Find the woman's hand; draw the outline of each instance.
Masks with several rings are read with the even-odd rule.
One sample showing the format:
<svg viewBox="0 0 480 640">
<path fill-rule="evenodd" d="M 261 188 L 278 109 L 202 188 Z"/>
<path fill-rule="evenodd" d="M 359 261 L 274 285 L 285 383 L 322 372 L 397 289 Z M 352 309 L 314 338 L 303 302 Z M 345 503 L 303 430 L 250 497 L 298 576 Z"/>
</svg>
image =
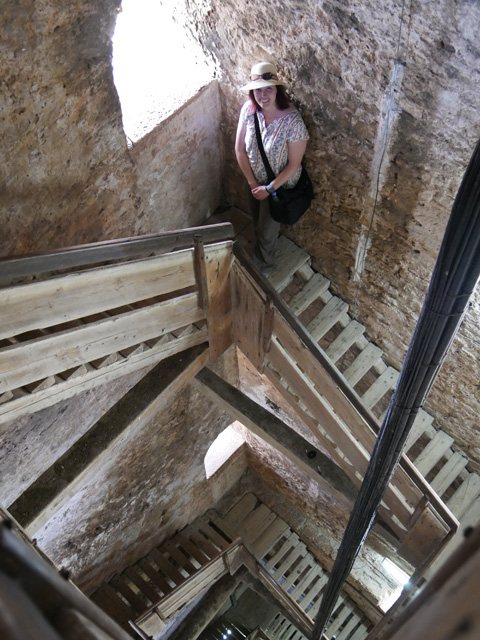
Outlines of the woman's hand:
<svg viewBox="0 0 480 640">
<path fill-rule="evenodd" d="M 264 200 L 269 197 L 270 194 L 267 190 L 266 186 L 258 186 L 252 189 L 252 194 L 255 199 L 260 200 Z"/>
</svg>

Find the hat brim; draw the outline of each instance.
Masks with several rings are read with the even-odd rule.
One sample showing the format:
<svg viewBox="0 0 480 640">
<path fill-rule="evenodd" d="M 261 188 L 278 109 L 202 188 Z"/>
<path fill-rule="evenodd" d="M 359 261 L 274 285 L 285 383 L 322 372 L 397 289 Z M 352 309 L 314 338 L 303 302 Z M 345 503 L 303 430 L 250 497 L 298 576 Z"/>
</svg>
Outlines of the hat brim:
<svg viewBox="0 0 480 640">
<path fill-rule="evenodd" d="M 248 94 L 250 90 L 253 90 L 269 86 L 273 86 L 277 85 L 286 86 L 285 82 L 278 80 L 264 80 L 262 77 L 257 80 L 251 81 L 247 84 L 241 87 L 240 90 L 244 93 Z"/>
</svg>

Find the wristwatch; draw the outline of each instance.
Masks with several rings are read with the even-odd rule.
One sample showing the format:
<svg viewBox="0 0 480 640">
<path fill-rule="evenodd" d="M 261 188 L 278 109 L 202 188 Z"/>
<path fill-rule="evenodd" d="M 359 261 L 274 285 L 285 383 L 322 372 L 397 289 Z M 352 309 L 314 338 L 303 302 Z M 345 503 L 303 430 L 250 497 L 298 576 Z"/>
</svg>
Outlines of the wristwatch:
<svg viewBox="0 0 480 640">
<path fill-rule="evenodd" d="M 273 195 L 276 191 L 275 187 L 273 187 L 273 183 L 270 183 L 270 184 L 266 186 L 266 189 L 269 194 Z"/>
</svg>

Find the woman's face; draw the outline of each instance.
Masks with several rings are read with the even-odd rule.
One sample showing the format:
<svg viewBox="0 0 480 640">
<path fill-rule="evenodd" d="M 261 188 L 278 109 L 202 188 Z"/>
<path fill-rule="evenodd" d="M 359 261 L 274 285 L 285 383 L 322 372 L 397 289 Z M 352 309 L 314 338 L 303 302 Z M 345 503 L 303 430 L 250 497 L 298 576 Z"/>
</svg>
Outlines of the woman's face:
<svg viewBox="0 0 480 640">
<path fill-rule="evenodd" d="M 276 107 L 276 99 L 277 87 L 274 85 L 256 89 L 254 91 L 254 96 L 256 101 L 263 111 L 264 110 Z"/>
</svg>

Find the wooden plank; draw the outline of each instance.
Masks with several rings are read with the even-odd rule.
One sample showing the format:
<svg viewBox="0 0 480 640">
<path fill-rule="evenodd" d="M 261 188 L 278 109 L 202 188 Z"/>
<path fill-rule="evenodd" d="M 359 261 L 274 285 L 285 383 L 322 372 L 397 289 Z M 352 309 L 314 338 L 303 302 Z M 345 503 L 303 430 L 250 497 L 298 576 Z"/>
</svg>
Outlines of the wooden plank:
<svg viewBox="0 0 480 640">
<path fill-rule="evenodd" d="M 284 541 L 274 555 L 269 559 L 265 565 L 265 570 L 270 571 L 279 562 L 288 551 L 288 550 L 294 546 L 299 539 L 297 535 L 291 530 L 290 530 L 285 537 Z"/>
<path fill-rule="evenodd" d="M 250 513 L 254 510 L 256 506 L 259 502 L 257 497 L 252 493 L 245 493 L 227 513 L 223 518 L 226 525 L 235 531 L 246 517 Z"/>
<path fill-rule="evenodd" d="M 136 563 L 138 566 L 148 577 L 156 586 L 160 591 L 160 595 L 162 596 L 166 595 L 171 592 L 173 588 L 164 578 L 153 566 L 152 563 L 155 561 L 148 555 L 144 558 L 143 558 Z"/>
<path fill-rule="evenodd" d="M 203 553 L 203 551 L 196 546 L 183 532 L 178 532 L 175 537 L 178 542 L 178 544 L 187 552 L 202 566 L 208 563 L 209 557 Z"/>
<path fill-rule="evenodd" d="M 162 594 L 158 591 L 142 576 L 140 572 L 140 568 L 138 568 L 134 565 L 126 568 L 122 573 L 122 575 L 125 575 L 127 579 L 134 583 L 138 588 L 150 602 L 152 605 L 160 599 Z"/>
<path fill-rule="evenodd" d="M 325 399 L 316 392 L 312 383 L 296 366 L 290 350 L 283 350 L 277 340 L 273 340 L 269 355 L 269 359 L 284 379 L 289 381 L 290 386 L 315 418 L 335 441 L 337 446 L 348 459 L 351 465 L 363 475 L 368 463 L 369 453 L 356 438 L 350 430 L 354 425 L 350 423 L 350 429 L 343 424 L 337 413 Z M 324 441 L 320 431 L 316 428 L 314 435 Z"/>
<path fill-rule="evenodd" d="M 341 332 L 325 350 L 326 355 L 334 362 L 336 362 L 347 352 L 349 348 L 353 346 L 363 334 L 365 330 L 365 327 L 355 320 L 351 320 Z"/>
<path fill-rule="evenodd" d="M 306 309 L 330 287 L 330 281 L 318 273 L 314 273 L 312 277 L 307 282 L 291 299 L 288 304 L 293 313 L 298 316 Z"/>
<path fill-rule="evenodd" d="M 233 336 L 235 343 L 255 367 L 260 370 L 263 366 L 264 354 L 264 326 L 266 297 L 259 294 L 253 286 L 251 281 L 235 264 L 232 273 L 233 305 Z"/>
<path fill-rule="evenodd" d="M 294 391 L 286 389 L 282 383 L 283 379 L 278 377 L 277 373 L 266 367 L 265 374 L 271 383 L 280 393 L 293 408 L 301 419 L 321 441 L 323 446 L 330 456 L 347 474 L 350 480 L 358 487 L 361 482 L 356 474 L 356 469 L 340 452 L 336 445 L 324 430 L 320 426 L 318 422 L 312 418 L 312 414 L 298 398 L 298 396 L 295 400 Z"/>
<path fill-rule="evenodd" d="M 155 610 L 149 614 L 147 618 L 143 619 L 141 623 L 137 626 L 149 637 L 153 638 L 157 636 L 166 628 L 166 624 L 161 618 L 159 614 Z"/>
<path fill-rule="evenodd" d="M 141 353 L 131 357 L 125 361 L 115 363 L 100 370 L 90 369 L 83 375 L 69 379 L 45 390 L 29 395 L 22 395 L 0 406 L 0 425 L 10 422 L 24 415 L 35 412 L 102 384 L 105 384 L 122 376 L 154 364 L 174 354 L 205 342 L 207 338 L 206 329 L 202 329 L 194 334 L 153 347 L 147 352 Z"/>
<path fill-rule="evenodd" d="M 136 593 L 124 579 L 122 576 L 116 575 L 109 580 L 109 584 L 128 601 L 137 615 L 140 615 L 148 606 L 142 597 Z"/>
<path fill-rule="evenodd" d="M 453 453 L 453 454 L 431 482 L 431 486 L 441 497 L 468 464 L 468 459 L 463 455 L 458 452 Z"/>
<path fill-rule="evenodd" d="M 260 503 L 254 510 L 247 515 L 239 527 L 240 535 L 245 541 L 249 545 L 255 541 L 276 518 L 276 514 L 269 509 L 265 504 Z"/>
<path fill-rule="evenodd" d="M 332 297 L 319 314 L 308 324 L 307 329 L 317 343 L 342 317 L 343 317 L 348 313 L 348 304 L 339 298 L 335 297 Z"/>
<path fill-rule="evenodd" d="M 382 350 L 372 343 L 368 343 L 367 345 L 350 366 L 344 371 L 343 375 L 353 388 L 371 368 L 382 358 L 383 354 Z"/>
<path fill-rule="evenodd" d="M 205 259 L 205 271 L 208 303 L 207 316 L 211 361 L 215 362 L 233 342 L 232 309 L 231 269 L 233 261 L 233 256 L 231 244 L 227 247 L 223 244 L 211 245 L 207 248 Z"/>
<path fill-rule="evenodd" d="M 297 559 L 302 558 L 307 554 L 307 550 L 305 546 L 302 542 L 298 542 L 292 550 L 282 561 L 274 571 L 273 575 L 278 582 L 291 568 L 293 564 Z"/>
<path fill-rule="evenodd" d="M 350 640 L 365 640 L 365 639 L 367 635 L 367 626 L 363 623 L 362 622 L 351 637 Z"/>
<path fill-rule="evenodd" d="M 318 577 L 324 574 L 324 570 L 319 564 L 312 556 L 312 565 L 306 574 L 302 578 L 298 583 L 296 587 L 290 592 L 290 596 L 296 601 L 303 595 L 307 598 L 309 587 L 313 586 L 313 583 L 317 581 Z"/>
<path fill-rule="evenodd" d="M 360 473 L 364 473 L 367 461 L 374 445 L 376 435 L 335 383 L 325 372 L 312 353 L 290 330 L 285 320 L 275 314 L 274 330 L 284 350 L 273 351 L 274 341 L 268 358 L 273 362 L 274 356 L 279 360 L 279 367 L 274 364 L 283 378 L 296 385 L 295 391 L 315 418 L 329 434 L 336 444 L 340 437 L 348 447 L 340 445 L 341 450 Z M 403 469 L 399 466 L 385 495 L 385 502 L 396 514 L 404 526 L 413 511 L 412 506 L 416 506 L 423 494 L 407 475 Z M 297 362 L 302 364 L 304 374 L 294 375 L 295 366 Z M 342 464 L 344 469 L 351 477 L 351 468 Z M 322 397 L 312 388 L 312 383 L 321 391 Z"/>
<path fill-rule="evenodd" d="M 474 500 L 480 496 L 480 477 L 475 473 L 470 473 L 466 480 L 463 482 L 450 499 L 448 500 L 447 505 L 450 508 L 457 518 L 461 519 L 465 514 Z"/>
<path fill-rule="evenodd" d="M 218 556 L 218 549 L 198 531 L 193 531 L 189 527 L 187 535 L 197 547 L 211 559 L 212 559 Z"/>
<path fill-rule="evenodd" d="M 0 258 L 0 283 L 8 282 L 15 278 L 19 277 L 96 264 L 113 260 L 130 259 L 163 254 L 193 247 L 194 236 L 201 234 L 204 244 L 235 238 L 232 225 L 228 222 L 218 224 L 165 232 L 161 234 L 153 234 L 87 244 L 64 248 L 55 251 L 31 255 L 17 256 L 6 258 Z"/>
<path fill-rule="evenodd" d="M 306 593 L 305 597 L 300 604 L 307 612 L 310 617 L 314 616 L 308 608 L 313 601 L 312 608 L 321 599 L 320 593 L 321 594 L 323 589 L 328 581 L 328 574 L 325 572 L 318 577 L 318 578 L 310 587 L 309 591 Z"/>
<path fill-rule="evenodd" d="M 194 566 L 182 551 L 175 545 L 175 538 L 167 541 L 161 544 L 160 551 L 163 553 L 168 553 L 176 563 L 182 567 L 187 573 L 191 575 L 197 572 L 198 569 Z"/>
<path fill-rule="evenodd" d="M 97 605 L 115 621 L 122 625 L 128 622 L 128 620 L 133 618 L 135 614 L 133 608 L 123 600 L 114 588 L 107 583 L 104 583 L 92 594 L 91 599 Z"/>
<path fill-rule="evenodd" d="M 381 400 L 386 393 L 392 390 L 395 386 L 399 376 L 399 372 L 392 367 L 388 367 L 384 373 L 380 376 L 377 379 L 363 395 L 362 399 L 366 406 L 371 409 Z"/>
<path fill-rule="evenodd" d="M 24 343 L 19 346 L 9 347 L 0 352 L 0 392 L 19 387 L 62 371 L 76 367 L 117 351 L 156 337 L 160 337 L 171 331 L 184 325 L 199 321 L 205 317 L 202 311 L 198 306 L 196 293 L 187 295 L 153 305 L 149 307 L 66 331 Z"/>
<path fill-rule="evenodd" d="M 289 588 L 293 585 L 300 579 L 302 575 L 307 569 L 307 568 L 312 566 L 313 562 L 313 557 L 310 553 L 306 553 L 306 554 L 294 568 L 292 568 L 289 574 L 285 579 L 281 585 L 284 590 L 288 592 Z"/>
<path fill-rule="evenodd" d="M 357 626 L 360 621 L 359 617 L 355 612 L 347 622 L 347 623 L 337 635 L 335 640 L 346 640 Z"/>
<path fill-rule="evenodd" d="M 186 580 L 187 576 L 184 576 L 179 569 L 178 569 L 163 555 L 159 549 L 155 548 L 150 551 L 149 555 L 153 560 L 166 577 L 172 581 L 176 587 L 182 584 Z"/>
<path fill-rule="evenodd" d="M 0 338 L 12 336 L 34 329 L 44 328 L 118 307 L 125 304 L 180 290 L 195 285 L 193 266 L 193 250 L 187 250 L 146 260 L 100 268 L 40 282 L 2 290 L 2 304 L 0 308 Z"/>
<path fill-rule="evenodd" d="M 441 521 L 436 518 L 434 510 L 427 504 L 425 508 L 410 528 L 401 545 L 398 549 L 398 553 L 404 557 L 414 566 L 418 566 L 429 559 L 433 550 L 439 549 L 449 532 L 449 528 Z"/>
<path fill-rule="evenodd" d="M 160 602 L 157 608 L 162 617 L 168 618 L 183 606 L 191 602 L 205 590 L 211 587 L 214 582 L 227 573 L 227 569 L 223 557 L 220 556 L 188 579 L 184 584 L 180 586 Z"/>
<path fill-rule="evenodd" d="M 258 558 L 263 558 L 275 545 L 286 532 L 289 528 L 287 523 L 278 516 L 275 519 L 255 541 L 251 546 L 255 556 Z"/>
<path fill-rule="evenodd" d="M 312 607 L 308 612 L 308 615 L 313 619 L 314 619 L 320 608 L 322 600 L 322 598 L 318 598 L 317 600 Z M 334 609 L 334 612 L 341 606 L 344 600 L 344 596 L 341 595 L 338 599 Z"/>
<path fill-rule="evenodd" d="M 212 543 L 218 547 L 220 551 L 224 551 L 230 544 L 230 541 L 228 541 L 221 535 L 211 526 L 209 522 L 205 519 L 206 520 L 200 520 L 197 524 L 198 530 L 206 536 Z"/>
<path fill-rule="evenodd" d="M 268 279 L 271 285 L 276 291 L 280 292 L 290 283 L 293 278 L 294 273 L 304 265 L 311 260 L 310 255 L 291 241 L 281 234 L 277 242 L 276 253 L 276 266 L 269 275 Z"/>
<path fill-rule="evenodd" d="M 433 417 L 421 408 L 416 417 L 412 427 L 407 438 L 404 450 L 406 453 L 413 446 L 422 435 L 425 431 L 429 432 L 429 429 L 433 429 L 432 425 Z"/>
<path fill-rule="evenodd" d="M 450 447 L 454 440 L 452 437 L 442 431 L 438 431 L 432 439 L 414 461 L 414 465 L 422 475 L 426 476 L 442 457 Z"/>
</svg>

